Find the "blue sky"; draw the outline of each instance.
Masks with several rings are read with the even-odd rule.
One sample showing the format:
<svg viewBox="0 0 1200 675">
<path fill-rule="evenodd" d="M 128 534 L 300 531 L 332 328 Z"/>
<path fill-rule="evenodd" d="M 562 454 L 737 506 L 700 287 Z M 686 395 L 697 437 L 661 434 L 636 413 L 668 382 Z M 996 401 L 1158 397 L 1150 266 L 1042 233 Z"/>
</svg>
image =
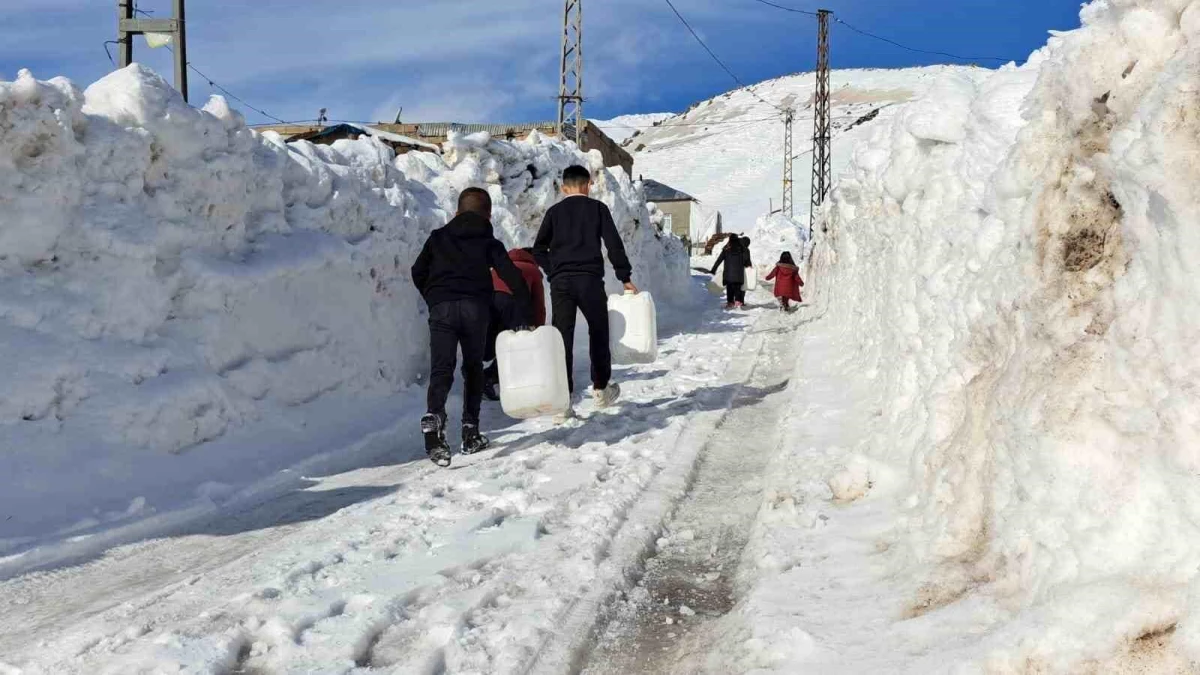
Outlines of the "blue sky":
<svg viewBox="0 0 1200 675">
<path fill-rule="evenodd" d="M 189 0 L 189 60 L 209 76 L 255 106 L 286 120 L 312 119 L 322 106 L 336 119 L 391 120 L 400 106 L 409 121 L 514 122 L 554 117 L 562 4 L 557 0 Z M 676 111 L 736 86 L 698 46 L 662 0 L 585 0 L 585 80 L 588 117 L 603 118 L 634 112 Z M 1045 43 L 1048 31 L 1077 28 L 1079 3 L 1072 0 L 826 0 L 772 0 L 776 3 L 810 10 L 822 5 L 853 25 L 916 47 L 971 56 L 996 56 L 1020 60 Z M 112 69 L 102 45 L 115 35 L 115 3 L 110 0 L 0 0 L 0 78 L 12 78 L 20 68 L 29 68 L 41 79 L 63 74 L 83 87 Z M 753 82 L 813 68 L 815 57 L 815 20 L 746 0 L 674 0 L 677 8 L 744 82 Z M 831 36 L 834 67 L 896 67 L 951 61 L 945 58 L 911 53 L 855 34 L 836 24 Z M 149 49 L 138 37 L 134 56 L 171 78 L 170 53 Z M 171 0 L 139 0 L 139 7 L 162 17 L 170 16 Z M 213 89 L 193 73 L 192 103 L 201 106 Z M 244 107 L 250 124 L 269 121 Z"/>
</svg>

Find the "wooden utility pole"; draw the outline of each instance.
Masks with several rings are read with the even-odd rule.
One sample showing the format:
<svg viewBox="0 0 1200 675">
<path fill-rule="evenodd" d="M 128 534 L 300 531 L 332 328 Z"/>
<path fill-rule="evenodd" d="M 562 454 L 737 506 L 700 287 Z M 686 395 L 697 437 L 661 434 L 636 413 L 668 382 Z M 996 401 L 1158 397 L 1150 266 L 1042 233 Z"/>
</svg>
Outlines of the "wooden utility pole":
<svg viewBox="0 0 1200 675">
<path fill-rule="evenodd" d="M 583 75 L 582 0 L 564 0 L 564 10 L 560 78 L 560 86 L 557 125 L 559 135 L 566 138 L 565 125 L 570 121 L 574 126 L 574 139 L 582 148 L 584 118 L 583 113 Z"/>
<path fill-rule="evenodd" d="M 185 0 L 173 0 L 175 27 L 174 36 L 175 76 L 175 84 L 186 103 L 189 98 L 188 90 L 187 67 L 188 63 L 187 58 L 186 31 Z"/>
<path fill-rule="evenodd" d="M 118 68 L 124 68 L 132 63 L 133 53 L 133 33 L 128 33 L 123 30 L 124 23 L 134 21 L 133 0 L 118 0 Z"/>
<path fill-rule="evenodd" d="M 174 46 L 172 50 L 175 63 L 175 85 L 187 102 L 188 98 L 186 35 L 185 0 L 174 0 L 174 17 L 170 19 L 136 18 L 134 8 L 134 0 L 118 0 L 118 41 L 119 67 L 123 68 L 133 63 L 133 36 L 151 33 L 163 33 L 171 35 Z"/>
<path fill-rule="evenodd" d="M 832 12 L 821 8 L 818 12 L 818 53 L 815 90 L 813 107 L 814 112 L 812 187 L 810 215 L 810 236 L 813 229 L 818 210 L 823 204 L 830 190 L 832 181 L 831 168 L 831 133 L 829 51 L 829 20 Z"/>
<path fill-rule="evenodd" d="M 783 176 L 783 191 L 781 211 L 790 218 L 794 216 L 793 197 L 793 165 L 794 161 L 793 152 L 793 132 L 794 112 L 791 108 L 785 111 L 784 165 Z"/>
</svg>

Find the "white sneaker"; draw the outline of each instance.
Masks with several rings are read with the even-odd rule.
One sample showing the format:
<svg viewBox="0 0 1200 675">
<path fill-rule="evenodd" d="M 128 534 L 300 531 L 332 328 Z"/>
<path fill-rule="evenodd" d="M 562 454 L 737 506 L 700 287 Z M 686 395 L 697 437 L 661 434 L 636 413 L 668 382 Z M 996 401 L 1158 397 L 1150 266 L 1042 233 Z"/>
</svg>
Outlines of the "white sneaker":
<svg viewBox="0 0 1200 675">
<path fill-rule="evenodd" d="M 597 407 L 602 408 L 608 407 L 617 401 L 620 395 L 620 387 L 615 383 L 610 383 L 604 390 L 593 389 L 591 392 Z"/>
<path fill-rule="evenodd" d="M 570 421 L 576 419 L 577 415 L 573 407 L 568 407 L 566 410 L 554 416 L 553 422 L 560 425 Z"/>
</svg>

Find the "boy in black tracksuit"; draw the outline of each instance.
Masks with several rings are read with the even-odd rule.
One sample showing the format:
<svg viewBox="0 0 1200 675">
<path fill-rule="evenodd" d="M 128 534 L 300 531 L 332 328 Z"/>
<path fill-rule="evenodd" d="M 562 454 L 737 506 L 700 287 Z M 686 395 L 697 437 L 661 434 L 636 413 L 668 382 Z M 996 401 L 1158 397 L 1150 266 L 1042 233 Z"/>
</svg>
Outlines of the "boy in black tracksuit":
<svg viewBox="0 0 1200 675">
<path fill-rule="evenodd" d="M 535 253 L 548 254 L 553 324 L 563 335 L 569 385 L 573 393 L 573 345 L 577 311 L 583 312 L 589 331 L 593 396 L 601 407 L 612 404 L 619 395 L 619 387 L 611 382 L 611 361 L 606 293 L 604 286 L 604 265 L 601 246 L 603 242 L 617 277 L 627 290 L 637 293 L 637 288 L 631 281 L 632 269 L 607 205 L 588 197 L 591 175 L 583 166 L 571 166 L 564 171 L 562 190 L 567 196 L 546 213 L 534 245 Z"/>
<path fill-rule="evenodd" d="M 486 449 L 489 440 L 479 432 L 479 415 L 483 391 L 483 360 L 489 322 L 493 285 L 491 272 L 493 268 L 512 290 L 527 326 L 532 323 L 530 295 L 520 272 L 510 259 L 502 243 L 494 238 L 491 222 L 491 200 L 487 192 L 478 188 L 469 188 L 460 194 L 457 214 L 447 225 L 432 232 L 411 269 L 414 283 L 428 304 L 431 341 L 431 373 L 428 388 L 427 413 L 421 421 L 429 458 L 440 466 L 450 466 L 451 454 L 445 439 L 446 414 L 444 405 L 452 388 L 458 348 L 463 352 L 464 399 L 462 451 L 467 455 Z"/>
</svg>

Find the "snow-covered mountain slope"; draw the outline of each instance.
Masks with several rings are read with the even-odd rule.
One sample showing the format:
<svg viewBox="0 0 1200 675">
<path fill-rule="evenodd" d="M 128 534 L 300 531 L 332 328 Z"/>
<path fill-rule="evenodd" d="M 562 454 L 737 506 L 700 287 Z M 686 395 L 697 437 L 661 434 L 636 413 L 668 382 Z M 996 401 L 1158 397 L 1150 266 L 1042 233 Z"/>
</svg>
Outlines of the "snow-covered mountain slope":
<svg viewBox="0 0 1200 675">
<path fill-rule="evenodd" d="M 443 157 L 428 152 L 395 157 L 390 149 L 369 139 L 320 147 L 256 134 L 218 97 L 201 110 L 188 107 L 159 76 L 133 65 L 81 90 L 64 80 L 37 81 L 27 71 L 0 86 L 0 346 L 6 370 L 0 378 L 0 473 L 14 478 L 0 494 L 0 555 L 54 532 L 80 534 L 194 500 L 209 499 L 316 453 L 348 446 L 395 417 L 395 396 L 428 367 L 424 307 L 409 277 L 410 266 L 429 231 L 447 221 L 459 189 L 485 185 L 493 195 L 498 235 L 512 245 L 531 243 L 542 214 L 557 199 L 556 176 L 567 165 L 583 161 L 598 171 L 596 196 L 610 204 L 634 263 L 636 281 L 668 306 L 689 294 L 687 259 L 678 240 L 657 235 L 638 192 L 624 173 L 602 170 L 597 152 L 587 156 L 545 136 L 509 143 L 478 136 L 452 138 Z"/>
<path fill-rule="evenodd" d="M 793 129 L 795 219 L 807 225 L 810 202 L 813 74 L 807 73 L 771 80 L 700 102 L 683 114 L 668 119 L 632 138 L 626 147 L 634 153 L 634 174 L 664 182 L 699 199 L 710 212 L 721 211 L 725 230 L 750 233 L 759 217 L 781 207 L 783 167 L 784 123 L 779 108 L 797 108 Z M 871 128 L 892 119 L 898 105 L 922 96 L 942 76 L 954 73 L 976 81 L 988 76 L 989 70 L 967 67 L 939 66 L 896 70 L 834 70 L 831 75 L 834 174 L 846 169 L 852 148 L 871 134 Z M 852 125 L 875 110 L 879 112 L 874 120 Z"/>
<path fill-rule="evenodd" d="M 594 124 L 600 128 L 613 140 L 619 144 L 623 143 L 635 135 L 666 119 L 673 117 L 675 113 L 648 113 L 642 114 L 623 115 L 607 120 L 591 120 Z"/>
</svg>

